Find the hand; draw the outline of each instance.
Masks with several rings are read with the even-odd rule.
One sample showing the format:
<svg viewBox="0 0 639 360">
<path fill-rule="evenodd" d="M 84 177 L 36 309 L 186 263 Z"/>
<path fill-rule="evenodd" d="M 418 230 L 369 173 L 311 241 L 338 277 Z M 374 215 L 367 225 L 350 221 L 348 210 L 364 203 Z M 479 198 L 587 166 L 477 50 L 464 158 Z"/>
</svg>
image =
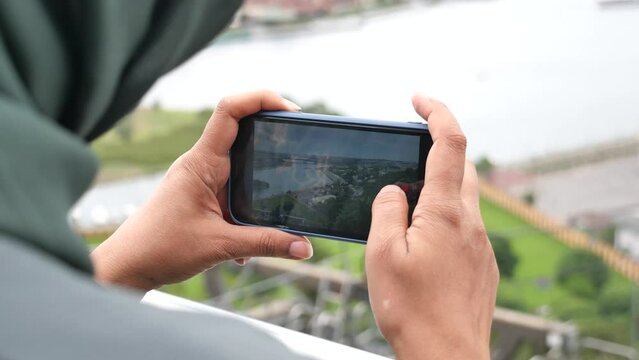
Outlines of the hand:
<svg viewBox="0 0 639 360">
<path fill-rule="evenodd" d="M 434 142 L 427 159 L 424 185 L 412 217 L 412 225 L 408 226 L 408 207 L 405 194 L 397 186 L 389 185 L 382 189 L 375 199 L 372 209 L 372 223 L 366 250 L 366 268 L 370 300 L 379 328 L 394 349 L 399 359 L 488 359 L 490 331 L 499 276 L 493 251 L 486 234 L 480 213 L 477 175 L 474 166 L 465 159 L 466 140 L 455 118 L 442 103 L 420 96 L 415 96 L 412 101 L 416 111 L 428 122 Z"/>
<path fill-rule="evenodd" d="M 228 152 L 236 137 L 239 119 L 261 110 L 277 110 L 298 111 L 299 107 L 272 92 L 261 91 L 225 98 L 220 102 L 197 143 L 171 166 L 158 189 L 148 202 L 92 253 L 97 281 L 118 284 L 143 290 L 149 290 L 166 284 L 185 280 L 225 260 L 236 259 L 241 263 L 245 257 L 260 256 L 272 256 L 303 260 L 312 256 L 312 247 L 306 238 L 290 234 L 274 229 L 232 225 L 224 219 L 227 207 L 227 182 L 230 170 Z"/>
</svg>

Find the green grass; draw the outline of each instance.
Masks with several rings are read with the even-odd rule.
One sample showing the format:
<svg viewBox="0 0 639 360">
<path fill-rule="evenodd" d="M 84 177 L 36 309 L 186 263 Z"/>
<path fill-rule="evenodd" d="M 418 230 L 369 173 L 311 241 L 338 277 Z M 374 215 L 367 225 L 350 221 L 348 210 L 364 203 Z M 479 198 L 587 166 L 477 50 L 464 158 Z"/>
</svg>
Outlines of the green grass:
<svg viewBox="0 0 639 360">
<path fill-rule="evenodd" d="M 598 313 L 597 299 L 584 299 L 572 294 L 555 282 L 555 276 L 560 259 L 573 250 L 547 234 L 539 231 L 519 218 L 484 200 L 481 204 L 483 218 L 488 231 L 502 234 L 510 238 L 513 251 L 520 259 L 512 279 L 501 279 L 498 291 L 498 303 L 505 306 L 533 313 L 543 310 L 550 313 L 551 317 L 562 320 L 572 320 L 578 324 L 582 334 L 627 344 L 630 340 L 630 314 L 603 316 Z M 633 285 L 630 281 L 614 271 L 610 271 L 610 277 L 603 291 L 621 288 L 630 291 Z"/>
<path fill-rule="evenodd" d="M 517 297 L 530 310 L 534 310 L 540 306 L 552 304 L 553 301 L 564 300 L 573 296 L 553 281 L 559 261 L 563 256 L 572 250 L 549 235 L 539 231 L 515 216 L 496 206 L 486 201 L 482 201 L 481 205 L 483 218 L 488 231 L 503 234 L 510 238 L 513 250 L 519 258 L 519 263 L 516 269 L 513 279 L 502 279 L 499 290 L 500 294 Z M 612 272 L 606 287 L 631 287 L 631 282 L 615 272 Z M 547 287 L 541 285 L 547 282 Z"/>
<path fill-rule="evenodd" d="M 92 148 L 97 154 L 100 161 L 100 179 L 109 180 L 162 171 L 167 169 L 173 161 L 183 153 L 190 149 L 200 136 L 212 111 L 213 110 L 204 110 L 200 112 L 185 112 L 144 109 L 133 113 L 114 129 L 101 137 L 92 144 Z"/>
<path fill-rule="evenodd" d="M 349 272 L 356 276 L 362 277 L 364 273 L 364 256 L 365 246 L 361 244 L 338 241 L 320 238 L 310 238 L 313 245 L 314 254 L 310 261 L 317 263 L 322 262 L 331 265 L 332 268 Z"/>
<path fill-rule="evenodd" d="M 205 284 L 204 274 L 199 274 L 191 278 L 182 282 L 163 286 L 160 290 L 167 293 L 186 298 L 196 301 L 203 301 L 209 298 Z"/>
</svg>

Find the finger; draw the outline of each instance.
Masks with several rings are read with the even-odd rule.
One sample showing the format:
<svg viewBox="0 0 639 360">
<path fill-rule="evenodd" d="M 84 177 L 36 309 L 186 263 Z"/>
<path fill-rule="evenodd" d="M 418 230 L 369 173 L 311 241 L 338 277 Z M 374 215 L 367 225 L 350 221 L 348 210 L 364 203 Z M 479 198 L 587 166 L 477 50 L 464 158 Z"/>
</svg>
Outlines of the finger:
<svg viewBox="0 0 639 360">
<path fill-rule="evenodd" d="M 225 249 L 231 258 L 262 257 L 278 257 L 294 259 L 307 259 L 312 256 L 313 250 L 310 242 L 305 237 L 291 234 L 271 228 L 232 225 L 228 224 L 223 230 L 229 243 L 225 244 Z"/>
<path fill-rule="evenodd" d="M 408 205 L 406 195 L 398 186 L 392 185 L 388 185 L 381 189 L 374 201 L 372 205 L 372 219 L 367 246 L 367 251 L 373 251 L 379 254 L 389 253 L 393 247 L 398 246 L 402 247 L 406 252 L 406 232 L 408 224 Z"/>
<path fill-rule="evenodd" d="M 418 114 L 428 121 L 429 130 L 433 139 L 433 145 L 429 152 L 426 164 L 425 183 L 422 193 L 427 192 L 443 195 L 458 195 L 463 181 L 465 162 L 466 139 L 457 121 L 445 105 L 438 101 L 416 94 L 413 98 L 414 108 Z"/>
<path fill-rule="evenodd" d="M 471 161 L 466 161 L 463 181 L 461 189 L 461 196 L 462 200 L 468 209 L 474 213 L 477 217 L 481 218 L 480 211 L 480 204 L 479 187 L 478 176 L 474 165 Z"/>
<path fill-rule="evenodd" d="M 234 259 L 234 261 L 237 265 L 242 266 L 246 265 L 250 259 L 251 258 L 236 258 L 238 259 Z"/>
<path fill-rule="evenodd" d="M 243 118 L 262 110 L 275 110 L 300 111 L 299 107 L 290 101 L 283 98 L 275 92 L 269 91 L 255 91 L 247 93 L 226 97 L 219 102 L 214 113 L 208 123 L 199 142 L 215 155 L 222 156 L 226 156 L 236 138 L 238 129 L 238 122 Z"/>
</svg>

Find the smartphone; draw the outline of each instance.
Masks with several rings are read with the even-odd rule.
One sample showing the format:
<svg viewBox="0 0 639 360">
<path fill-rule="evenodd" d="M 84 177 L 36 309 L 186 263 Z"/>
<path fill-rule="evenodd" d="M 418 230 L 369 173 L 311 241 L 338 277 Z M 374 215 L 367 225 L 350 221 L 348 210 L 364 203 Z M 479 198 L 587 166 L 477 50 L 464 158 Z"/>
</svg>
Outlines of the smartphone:
<svg viewBox="0 0 639 360">
<path fill-rule="evenodd" d="M 230 151 L 231 167 L 228 202 L 230 215 L 237 224 L 272 227 L 293 233 L 354 242 L 365 243 L 370 229 L 372 202 L 381 188 L 389 184 L 396 184 L 406 192 L 411 214 L 416 204 L 423 184 L 426 158 L 433 142 L 426 123 L 418 122 L 403 122 L 372 120 L 294 112 L 261 112 L 240 120 L 238 135 Z"/>
</svg>

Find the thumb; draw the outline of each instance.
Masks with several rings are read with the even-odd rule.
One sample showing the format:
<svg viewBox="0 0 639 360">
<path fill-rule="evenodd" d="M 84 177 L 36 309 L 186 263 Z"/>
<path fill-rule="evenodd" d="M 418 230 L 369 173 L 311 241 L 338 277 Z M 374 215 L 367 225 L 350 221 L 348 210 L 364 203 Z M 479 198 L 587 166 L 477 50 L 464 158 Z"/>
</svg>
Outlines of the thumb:
<svg viewBox="0 0 639 360">
<path fill-rule="evenodd" d="M 396 243 L 406 247 L 405 240 L 408 223 L 408 205 L 406 195 L 402 189 L 395 185 L 388 185 L 381 189 L 374 201 L 372 207 L 372 221 L 367 246 L 372 251 L 383 252 L 390 251 L 391 247 Z"/>
<path fill-rule="evenodd" d="M 251 257 L 279 257 L 293 259 L 307 259 L 313 256 L 313 252 L 312 245 L 308 239 L 302 236 L 290 234 L 276 229 L 271 228 L 247 226 L 241 226 L 228 224 L 224 230 L 229 242 L 225 248 L 231 259 Z"/>
</svg>

